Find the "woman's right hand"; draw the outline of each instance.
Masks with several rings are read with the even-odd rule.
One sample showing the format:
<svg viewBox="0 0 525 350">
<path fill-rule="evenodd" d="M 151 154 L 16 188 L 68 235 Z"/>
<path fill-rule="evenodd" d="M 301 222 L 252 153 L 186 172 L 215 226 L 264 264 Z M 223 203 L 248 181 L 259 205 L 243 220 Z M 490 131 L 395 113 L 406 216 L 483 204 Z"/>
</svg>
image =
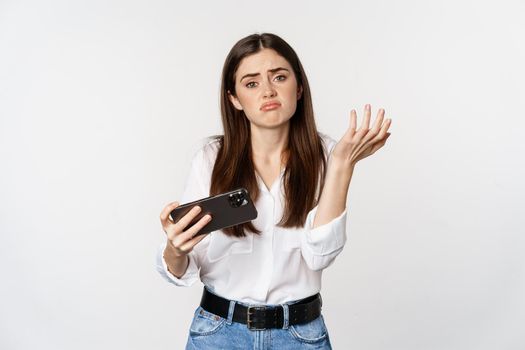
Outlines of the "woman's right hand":
<svg viewBox="0 0 525 350">
<path fill-rule="evenodd" d="M 196 223 L 187 229 L 184 230 L 193 219 L 200 213 L 201 209 L 198 205 L 194 207 L 176 223 L 172 221 L 169 215 L 175 208 L 179 206 L 179 202 L 173 202 L 164 207 L 160 215 L 161 224 L 167 236 L 167 241 L 166 249 L 168 249 L 173 257 L 178 258 L 186 256 L 193 248 L 197 244 L 206 236 L 205 234 L 194 237 L 192 236 L 200 231 L 203 227 L 211 221 L 211 216 L 208 214 L 204 216 Z"/>
</svg>

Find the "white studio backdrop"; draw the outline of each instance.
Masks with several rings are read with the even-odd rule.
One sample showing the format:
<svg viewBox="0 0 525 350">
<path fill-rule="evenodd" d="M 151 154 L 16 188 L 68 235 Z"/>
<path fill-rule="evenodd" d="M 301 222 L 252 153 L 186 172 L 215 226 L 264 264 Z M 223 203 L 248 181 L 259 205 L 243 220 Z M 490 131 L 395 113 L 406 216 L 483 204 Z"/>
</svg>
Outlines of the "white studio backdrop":
<svg viewBox="0 0 525 350">
<path fill-rule="evenodd" d="M 272 32 L 286 39 L 299 54 L 310 80 L 318 129 L 339 140 L 348 126 L 350 109 L 357 108 L 360 122 L 364 104 L 386 109 L 386 117 L 393 119 L 390 140 L 382 150 L 358 164 L 348 194 L 348 244 L 332 266 L 325 271 L 322 290 L 326 323 L 335 349 L 386 350 L 516 350 L 525 348 L 525 275 L 524 150 L 525 6 L 523 1 L 373 1 L 326 2 L 308 1 L 251 3 L 242 1 L 192 2 L 162 1 L 0 1 L 0 350 L 119 349 L 183 349 L 190 321 L 201 296 L 202 284 L 184 289 L 166 283 L 154 269 L 156 247 L 165 239 L 158 217 L 164 205 L 179 198 L 189 169 L 190 155 L 203 137 L 221 132 L 219 105 L 220 72 L 227 53 L 237 40 L 252 33 Z"/>
</svg>

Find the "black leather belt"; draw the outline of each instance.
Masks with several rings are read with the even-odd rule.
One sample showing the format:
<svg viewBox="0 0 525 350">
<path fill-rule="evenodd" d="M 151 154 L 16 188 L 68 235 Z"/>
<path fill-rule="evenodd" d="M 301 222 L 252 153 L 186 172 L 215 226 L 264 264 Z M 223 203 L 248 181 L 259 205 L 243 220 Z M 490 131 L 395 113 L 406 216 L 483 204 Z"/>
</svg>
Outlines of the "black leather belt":
<svg viewBox="0 0 525 350">
<path fill-rule="evenodd" d="M 233 321 L 244 324 L 251 330 L 262 330 L 272 328 L 283 328 L 284 324 L 284 311 L 283 307 L 279 305 L 273 306 L 251 306 L 247 307 L 236 302 L 233 314 Z M 318 294 L 302 299 L 296 303 L 288 305 L 289 313 L 289 325 L 295 325 L 309 322 L 315 319 L 321 315 L 322 300 L 320 294 Z M 200 306 L 207 311 L 223 318 L 228 318 L 230 304 L 230 300 L 218 296 L 210 292 L 204 288 Z"/>
</svg>

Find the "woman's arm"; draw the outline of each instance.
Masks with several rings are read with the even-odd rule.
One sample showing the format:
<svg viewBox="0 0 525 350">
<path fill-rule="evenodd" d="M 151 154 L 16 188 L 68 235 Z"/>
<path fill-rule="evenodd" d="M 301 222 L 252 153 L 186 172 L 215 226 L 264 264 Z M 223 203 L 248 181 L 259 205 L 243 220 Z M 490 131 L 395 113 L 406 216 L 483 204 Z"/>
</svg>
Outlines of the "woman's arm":
<svg viewBox="0 0 525 350">
<path fill-rule="evenodd" d="M 347 194 L 353 171 L 353 169 L 345 166 L 339 162 L 333 162 L 330 160 L 328 164 L 325 182 L 318 205 L 317 212 L 315 216 L 312 229 L 330 222 L 344 211 L 346 207 Z"/>
<path fill-rule="evenodd" d="M 365 113 L 363 121 L 359 130 L 356 130 L 357 120 L 356 110 L 351 110 L 351 117 L 350 126 L 339 142 L 335 145 L 328 163 L 325 182 L 322 190 L 313 224 L 313 229 L 329 222 L 340 215 L 345 210 L 348 191 L 355 165 L 358 161 L 371 155 L 384 145 L 390 135 L 387 131 L 391 124 L 391 118 L 383 122 L 385 110 L 380 108 L 373 127 L 369 129 L 371 112 L 371 108 L 368 103 L 365 107 Z"/>
<path fill-rule="evenodd" d="M 181 286 L 188 286 L 194 283 L 198 278 L 198 274 L 200 266 L 200 255 L 192 248 L 203 239 L 207 235 L 202 235 L 192 238 L 194 233 L 207 224 L 205 215 L 191 228 L 184 230 L 188 225 L 196 216 L 200 211 L 200 207 L 194 207 L 182 218 L 177 223 L 173 223 L 168 217 L 172 210 L 178 206 L 180 202 L 174 202 L 167 205 L 162 211 L 160 217 L 161 224 L 166 234 L 166 239 L 164 243 L 160 245 L 157 255 L 157 271 L 169 282 Z M 213 150 L 206 143 L 193 155 L 189 172 L 181 199 L 181 203 L 187 203 L 208 196 L 209 190 L 209 186 L 206 181 L 209 178 L 210 168 L 208 160 L 208 153 Z M 204 241 L 199 246 L 205 248 Z"/>
</svg>

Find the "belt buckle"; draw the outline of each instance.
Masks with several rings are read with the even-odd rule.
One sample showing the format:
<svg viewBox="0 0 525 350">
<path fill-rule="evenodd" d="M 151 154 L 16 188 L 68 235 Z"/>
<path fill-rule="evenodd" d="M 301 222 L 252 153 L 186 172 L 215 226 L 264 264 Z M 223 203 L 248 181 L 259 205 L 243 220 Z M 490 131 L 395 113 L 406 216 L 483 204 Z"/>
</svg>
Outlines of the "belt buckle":
<svg viewBox="0 0 525 350">
<path fill-rule="evenodd" d="M 254 312 L 257 310 L 263 310 L 263 311 L 267 308 L 263 306 L 248 306 L 247 311 L 247 325 L 248 329 L 253 330 L 264 330 L 267 328 L 259 328 L 252 324 L 255 322 L 257 322 L 258 321 L 251 318 L 253 317 L 251 317 L 253 314 L 252 310 L 256 310 Z"/>
</svg>

